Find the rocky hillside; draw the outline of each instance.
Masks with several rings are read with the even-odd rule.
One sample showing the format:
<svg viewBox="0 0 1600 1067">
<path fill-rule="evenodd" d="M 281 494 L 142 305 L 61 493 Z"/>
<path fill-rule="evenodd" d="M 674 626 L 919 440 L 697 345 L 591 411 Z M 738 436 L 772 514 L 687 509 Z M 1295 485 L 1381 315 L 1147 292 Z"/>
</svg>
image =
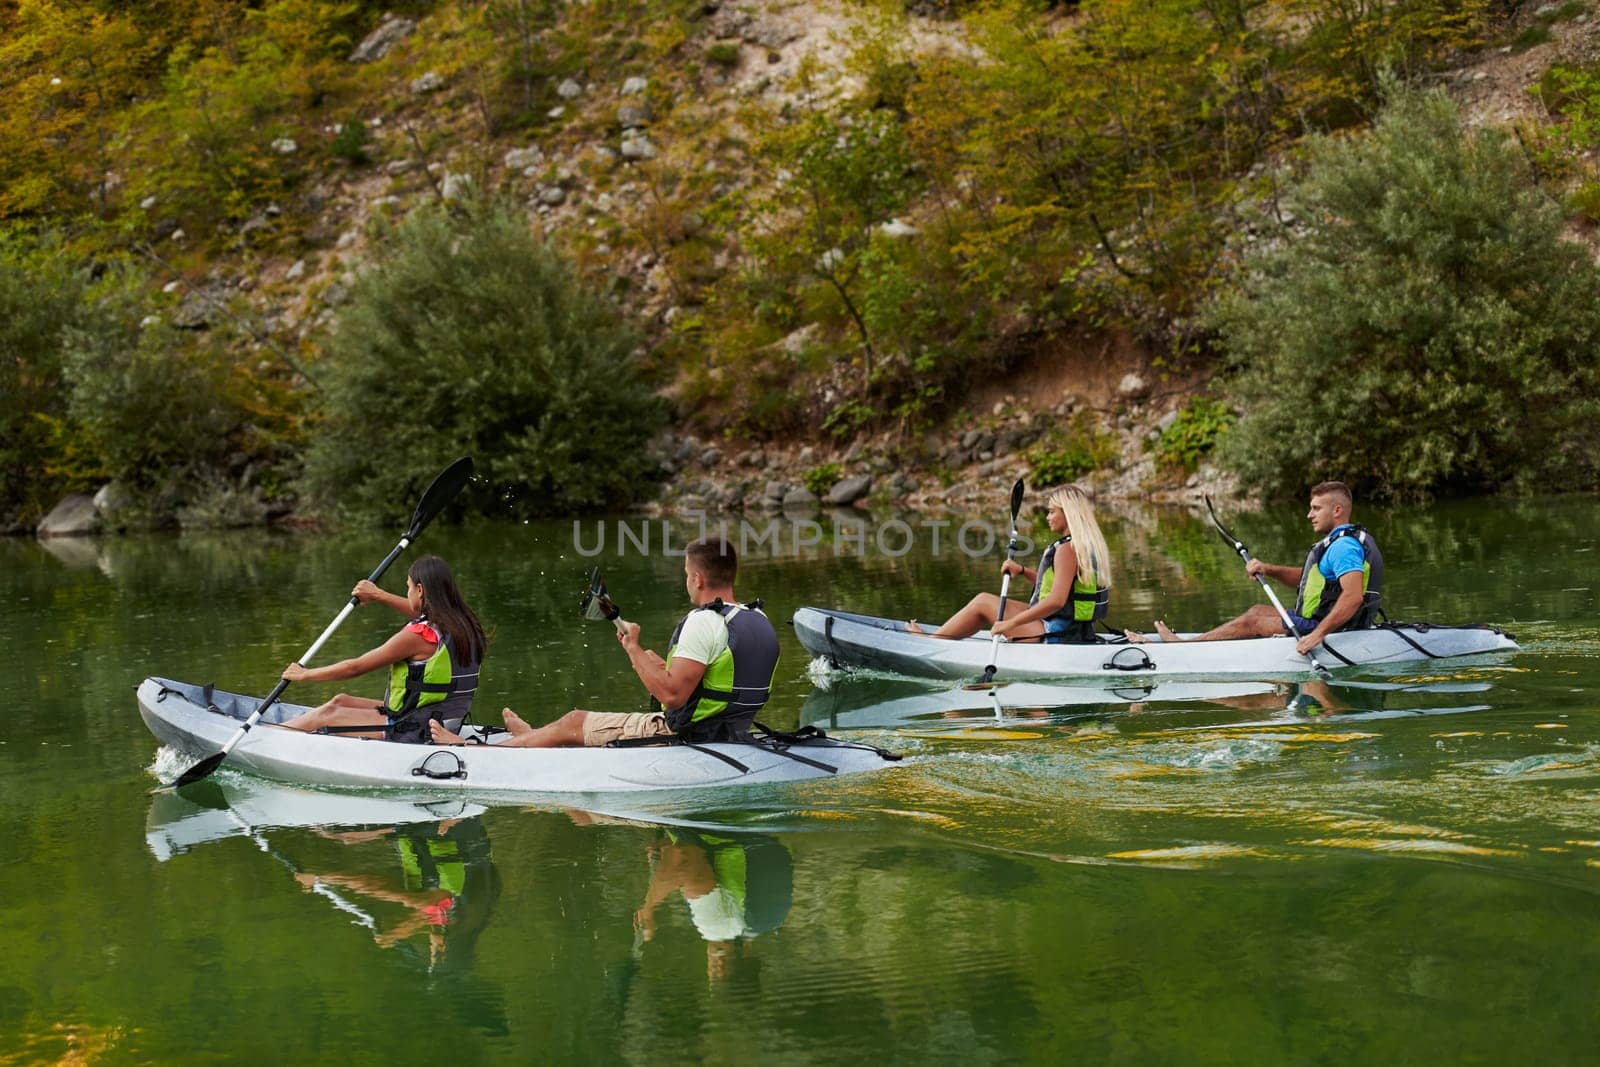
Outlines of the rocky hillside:
<svg viewBox="0 0 1600 1067">
<path fill-rule="evenodd" d="M 60 132 L 42 139 L 0 127 L 0 147 L 11 147 L 0 216 L 21 227 L 67 224 L 78 247 L 132 248 L 156 271 L 174 328 L 225 333 L 292 393 L 315 381 L 322 344 L 368 260 L 374 233 L 419 205 L 497 193 L 524 204 L 531 226 L 574 259 L 592 285 L 613 295 L 645 332 L 641 361 L 679 417 L 650 447 L 669 474 L 662 505 L 717 508 L 863 500 L 968 507 L 1017 474 L 1086 478 L 1114 496 L 1227 490 L 1199 446 L 1172 439 L 1174 425 L 1205 435 L 1196 407 L 1219 368 L 1197 319 L 1207 291 L 1225 280 L 1240 213 L 1270 200 L 1306 129 L 1282 117 L 1295 108 L 1317 128 L 1349 124 L 1362 105 L 1361 66 L 1374 61 L 1300 4 L 1217 6 L 1214 25 L 1165 5 L 1145 20 L 1115 4 L 963 14 L 804 2 L 414 4 L 392 12 L 291 0 L 240 17 L 233 4 L 180 2 L 145 62 L 165 66 L 158 93 L 130 67 L 115 116 L 89 90 L 120 75 L 95 59 L 139 27 L 80 23 L 55 4 L 0 6 L 13 28 L 14 90 L 60 119 Z M 1428 2 L 1379 6 L 1425 76 L 1449 87 L 1477 122 L 1514 126 L 1554 197 L 1578 196 L 1572 232 L 1586 236 L 1594 149 L 1573 140 L 1580 80 L 1552 78 L 1552 68 L 1586 72 L 1595 61 L 1595 27 L 1586 4 L 1461 8 L 1447 21 Z M 1006 43 L 1024 42 L 1062 71 L 1097 72 L 1110 87 L 1087 102 L 1046 86 L 983 81 Z M 1041 142 L 1078 107 L 1131 124 L 1079 144 Z M 1195 67 L 1189 46 L 1209 48 L 1211 66 L 1196 85 L 1111 84 L 1120 69 L 1140 78 Z M 57 74 L 42 58 L 51 32 L 77 43 Z M 1052 113 L 1001 115 L 997 105 L 1030 100 Z M 1160 174 L 1192 191 L 1192 199 L 1166 197 Z M 1205 41 L 1242 40 L 1236 55 Z M 18 51 L 29 33 L 46 43 Z"/>
</svg>

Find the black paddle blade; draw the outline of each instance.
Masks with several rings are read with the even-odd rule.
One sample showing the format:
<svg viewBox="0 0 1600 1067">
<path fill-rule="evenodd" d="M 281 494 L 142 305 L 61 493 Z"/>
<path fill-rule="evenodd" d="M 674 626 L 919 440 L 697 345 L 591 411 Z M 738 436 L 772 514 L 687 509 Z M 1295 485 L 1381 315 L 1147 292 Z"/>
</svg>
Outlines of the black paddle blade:
<svg viewBox="0 0 1600 1067">
<path fill-rule="evenodd" d="M 1011 516 L 1014 524 L 1019 514 L 1025 491 L 1024 480 L 1019 478 L 1014 485 L 1011 492 L 1010 505 Z"/>
<path fill-rule="evenodd" d="M 1225 527 L 1218 516 L 1211 499 L 1207 493 L 1204 498 L 1212 520 L 1220 535 L 1231 548 L 1242 553 L 1245 551 L 1245 547 L 1232 532 Z"/>
<path fill-rule="evenodd" d="M 465 486 L 473 474 L 474 465 L 471 457 L 460 457 L 439 474 L 424 493 L 417 506 L 406 535 L 406 541 L 414 540 L 444 506 L 452 500 Z"/>
<path fill-rule="evenodd" d="M 219 752 L 202 760 L 180 775 L 172 784 L 171 789 L 182 789 L 208 777 L 221 765 L 225 757 L 225 752 Z"/>
<path fill-rule="evenodd" d="M 202 782 L 195 782 L 186 787 L 182 795 L 185 801 L 210 810 L 224 811 L 230 808 L 225 791 L 213 779 Z"/>
<path fill-rule="evenodd" d="M 588 621 L 615 620 L 620 616 L 620 611 L 609 598 L 599 568 L 595 568 L 592 572 L 589 584 L 580 604 L 580 616 Z"/>
</svg>

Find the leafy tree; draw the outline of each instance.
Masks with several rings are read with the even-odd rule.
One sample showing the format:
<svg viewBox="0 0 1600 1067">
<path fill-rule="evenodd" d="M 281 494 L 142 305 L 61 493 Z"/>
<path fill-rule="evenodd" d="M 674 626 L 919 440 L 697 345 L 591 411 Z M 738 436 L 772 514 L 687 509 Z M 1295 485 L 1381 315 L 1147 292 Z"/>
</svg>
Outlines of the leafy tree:
<svg viewBox="0 0 1600 1067">
<path fill-rule="evenodd" d="M 89 489 L 108 480 L 118 480 L 142 503 L 158 506 L 157 522 L 170 517 L 170 507 L 194 500 L 234 477 L 240 467 L 272 451 L 278 415 L 254 410 L 261 389 L 223 355 L 221 345 L 169 329 L 151 298 L 149 279 L 133 266 L 113 260 L 92 263 L 72 254 L 57 240 L 32 241 L 13 236 L 0 238 L 0 392 L 7 400 L 0 408 L 0 515 L 28 521 L 38 518 L 63 492 Z M 286 405 L 280 397 L 270 407 L 281 411 Z"/>
<path fill-rule="evenodd" d="M 24 0 L 9 21 L 0 12 L 0 98 L 7 102 L 0 110 L 0 217 L 51 212 L 75 214 L 88 208 L 101 217 L 108 215 L 113 176 L 112 147 L 130 99 L 143 90 L 156 47 L 124 5 L 105 3 L 63 3 L 52 0 Z"/>
<path fill-rule="evenodd" d="M 93 288 L 91 306 L 67 332 L 62 369 L 70 390 L 67 409 L 77 437 L 98 460 L 102 477 L 117 480 L 135 493 L 168 504 L 185 502 L 224 479 L 243 443 L 244 416 L 229 387 L 234 368 L 218 346 L 171 328 L 151 304 L 149 279 L 140 271 L 127 265 L 113 265 Z"/>
<path fill-rule="evenodd" d="M 1520 155 L 1496 131 L 1464 131 L 1457 109 L 1443 93 L 1392 89 L 1390 99 L 1370 133 L 1350 139 L 1320 138 L 1311 145 L 1309 170 L 1286 200 L 1300 227 L 1249 260 L 1240 290 L 1221 302 L 1214 315 L 1227 356 L 1241 370 L 1236 398 L 1246 414 L 1221 445 L 1222 456 L 1249 485 L 1264 491 L 1299 491 L 1322 478 L 1339 477 L 1368 492 L 1409 497 L 1474 489 L 1593 486 L 1600 468 L 1600 403 L 1594 350 L 1600 335 L 1600 277 L 1583 249 L 1562 239 L 1560 213 L 1531 185 Z"/>
<path fill-rule="evenodd" d="M 73 264 L 53 242 L 37 248 L 15 237 L 0 236 L 0 394 L 6 398 L 0 406 L 0 518 L 31 520 L 43 514 L 63 489 L 83 487 L 68 472 L 70 464 L 57 432 L 66 414 L 67 396 L 62 375 L 62 353 L 66 332 L 79 316 L 82 301 L 92 282 L 87 272 Z"/>
<path fill-rule="evenodd" d="M 769 129 L 758 150 L 778 172 L 778 182 L 767 199 L 758 205 L 750 244 L 765 270 L 802 285 L 810 278 L 822 283 L 853 326 L 862 356 L 864 384 L 872 383 L 875 341 L 862 300 L 861 281 L 864 262 L 878 228 L 906 205 L 915 188 L 903 127 L 895 117 L 885 111 L 817 111 Z"/>
<path fill-rule="evenodd" d="M 387 235 L 371 270 L 361 276 L 331 335 L 324 360 L 326 400 L 308 459 L 306 483 L 315 501 L 359 518 L 400 517 L 444 458 L 470 453 L 487 479 L 473 503 L 489 514 L 545 515 L 620 506 L 645 492 L 655 472 L 642 449 L 664 414 L 634 366 L 635 334 L 609 303 L 594 295 L 555 252 L 535 239 L 521 210 L 512 203 L 486 200 L 454 211 L 441 205 L 417 209 Z"/>
</svg>

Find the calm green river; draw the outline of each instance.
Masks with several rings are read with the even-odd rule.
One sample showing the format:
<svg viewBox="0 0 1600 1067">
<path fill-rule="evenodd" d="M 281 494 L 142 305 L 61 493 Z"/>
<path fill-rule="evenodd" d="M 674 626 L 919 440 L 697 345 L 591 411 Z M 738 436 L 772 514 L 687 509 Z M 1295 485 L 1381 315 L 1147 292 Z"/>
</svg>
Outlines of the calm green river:
<svg viewBox="0 0 1600 1067">
<path fill-rule="evenodd" d="M 817 680 L 788 626 L 769 723 L 811 723 L 906 753 L 905 763 L 873 775 L 577 811 L 543 804 L 489 808 L 299 791 L 223 770 L 203 803 L 150 789 L 194 757 L 162 750 L 140 721 L 133 690 L 150 673 L 264 693 L 398 537 L 399 530 L 337 535 L 242 533 L 68 542 L 0 541 L 0 620 L 10 663 L 0 734 L 0 1063 L 70 1062 L 1095 1063 L 1595 1063 L 1600 1041 L 1600 641 L 1596 573 L 1600 504 L 1589 497 L 1357 512 L 1384 544 L 1393 618 L 1494 623 L 1516 634 L 1523 651 L 1486 662 L 1418 664 L 1307 690 L 1320 715 L 1287 714 L 1292 692 L 1268 685 L 1064 689 L 1046 706 L 993 706 L 891 679 Z M 613 597 L 658 651 L 683 607 L 682 559 L 664 555 L 656 522 L 648 551 L 589 520 L 541 525 L 433 526 L 414 550 L 444 554 L 494 637 L 477 708 L 481 720 L 508 704 L 538 723 L 576 706 L 637 711 L 643 694 L 606 624 L 580 622 L 575 611 L 590 565 L 603 562 Z M 829 517 L 749 545 L 738 588 L 781 620 L 806 603 L 937 621 L 996 580 L 1001 548 L 978 558 L 951 544 L 958 530 L 902 515 L 903 526 L 835 536 Z M 1260 593 L 1206 522 L 1187 511 L 1137 510 L 1103 516 L 1119 567 L 1112 622 L 1196 629 L 1250 606 Z M 1310 541 L 1301 505 L 1234 517 L 1239 534 L 1262 558 L 1298 562 Z M 322 660 L 363 652 L 389 635 L 399 617 L 370 607 L 350 618 Z M 298 686 L 298 702 L 330 696 L 336 686 Z M 398 590 L 407 556 L 385 580 Z"/>
</svg>

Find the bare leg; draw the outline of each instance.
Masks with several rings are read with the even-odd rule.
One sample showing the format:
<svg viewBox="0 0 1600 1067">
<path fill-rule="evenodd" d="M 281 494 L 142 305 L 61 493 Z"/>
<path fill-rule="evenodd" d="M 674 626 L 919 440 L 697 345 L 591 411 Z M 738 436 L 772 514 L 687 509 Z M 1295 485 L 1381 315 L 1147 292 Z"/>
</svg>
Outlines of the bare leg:
<svg viewBox="0 0 1600 1067">
<path fill-rule="evenodd" d="M 1237 617 L 1193 638 L 1183 639 L 1162 622 L 1157 621 L 1156 626 L 1164 641 L 1206 641 L 1231 640 L 1277 636 L 1285 634 L 1282 622 L 1275 609 L 1268 605 L 1258 604 Z"/>
<path fill-rule="evenodd" d="M 319 707 L 281 724 L 285 728 L 308 732 L 312 732 L 330 726 L 373 726 L 381 730 L 388 722 L 388 717 L 379 710 L 383 705 L 381 701 L 370 698 L 363 698 L 340 693 Z"/>
<path fill-rule="evenodd" d="M 583 723 L 588 713 L 581 709 L 574 709 L 552 723 L 536 729 L 508 708 L 503 710 L 503 718 L 511 735 L 509 739 L 500 743 L 501 747 L 527 747 L 536 748 L 581 746 L 583 742 Z M 440 745 L 458 745 L 466 743 L 462 737 L 446 730 L 434 721 L 430 726 L 434 743 Z"/>
<path fill-rule="evenodd" d="M 968 637 L 993 624 L 999 611 L 1000 597 L 991 593 L 980 593 L 975 596 L 961 609 L 942 625 L 932 636 L 943 638 L 958 639 Z M 1006 615 L 1013 615 L 1028 608 L 1027 602 L 1008 599 L 1006 603 Z M 1030 636 L 1025 627 L 1017 636 Z M 1042 623 L 1032 635 L 1043 632 Z"/>
</svg>

